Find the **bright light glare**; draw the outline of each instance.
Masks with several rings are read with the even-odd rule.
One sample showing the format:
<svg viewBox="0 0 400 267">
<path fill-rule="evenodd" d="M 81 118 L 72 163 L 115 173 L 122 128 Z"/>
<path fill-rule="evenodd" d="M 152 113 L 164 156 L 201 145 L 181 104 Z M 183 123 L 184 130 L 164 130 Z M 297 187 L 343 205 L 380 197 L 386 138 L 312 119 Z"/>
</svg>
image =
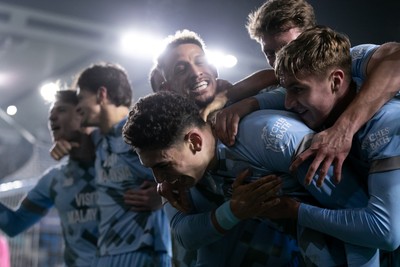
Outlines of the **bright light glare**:
<svg viewBox="0 0 400 267">
<path fill-rule="evenodd" d="M 151 56 L 159 54 L 163 50 L 163 45 L 162 40 L 154 36 L 142 33 L 134 32 L 129 32 L 122 35 L 121 40 L 121 46 L 124 53 L 137 56 L 146 56 L 150 55 Z"/>
<path fill-rule="evenodd" d="M 6 85 L 10 82 L 11 78 L 9 74 L 7 73 L 0 73 L 0 85 Z"/>
<path fill-rule="evenodd" d="M 0 184 L 0 192 L 8 191 L 11 190 L 21 188 L 23 185 L 21 181 L 14 181 L 12 182 L 11 182 Z"/>
<path fill-rule="evenodd" d="M 16 114 L 17 112 L 17 107 L 13 105 L 9 105 L 11 106 L 8 106 L 6 111 L 8 115 L 12 116 Z"/>
<path fill-rule="evenodd" d="M 59 85 L 56 83 L 51 83 L 53 82 L 45 84 L 41 87 L 40 92 L 43 98 L 47 101 L 51 102 L 55 100 L 55 96 L 56 92 L 60 90 Z"/>
<path fill-rule="evenodd" d="M 224 66 L 227 68 L 231 68 L 235 66 L 236 66 L 237 62 L 237 58 L 235 56 L 231 55 L 226 55 L 224 58 Z"/>
<path fill-rule="evenodd" d="M 237 63 L 237 59 L 235 56 L 231 55 L 225 55 L 224 53 L 217 51 L 208 51 L 207 54 L 208 59 L 210 63 L 214 65 L 218 68 L 222 68 L 222 67 L 226 68 L 230 68 L 234 67 Z"/>
</svg>

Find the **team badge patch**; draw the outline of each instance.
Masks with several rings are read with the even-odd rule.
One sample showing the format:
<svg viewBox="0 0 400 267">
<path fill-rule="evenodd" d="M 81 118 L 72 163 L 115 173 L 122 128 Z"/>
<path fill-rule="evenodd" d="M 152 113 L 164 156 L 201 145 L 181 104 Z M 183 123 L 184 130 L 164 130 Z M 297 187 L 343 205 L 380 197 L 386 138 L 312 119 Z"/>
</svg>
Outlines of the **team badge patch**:
<svg viewBox="0 0 400 267">
<path fill-rule="evenodd" d="M 275 152 L 285 151 L 288 147 L 290 141 L 286 133 L 291 128 L 292 124 L 291 124 L 285 119 L 281 117 L 272 123 L 267 124 L 263 129 L 262 132 L 262 136 L 261 136 L 265 144 L 266 148 L 266 149 L 271 150 Z"/>
</svg>

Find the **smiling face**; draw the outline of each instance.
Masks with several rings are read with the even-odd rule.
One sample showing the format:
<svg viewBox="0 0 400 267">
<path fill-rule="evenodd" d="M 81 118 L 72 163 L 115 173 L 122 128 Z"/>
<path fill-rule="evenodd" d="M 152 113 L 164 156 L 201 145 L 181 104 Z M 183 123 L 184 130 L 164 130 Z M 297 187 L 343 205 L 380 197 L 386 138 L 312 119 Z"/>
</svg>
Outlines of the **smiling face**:
<svg viewBox="0 0 400 267">
<path fill-rule="evenodd" d="M 166 149 L 154 150 L 148 150 L 136 149 L 136 150 L 143 165 L 152 169 L 155 178 L 158 184 L 165 181 L 171 184 L 175 184 L 177 183 L 185 187 L 192 187 L 202 178 L 207 168 L 209 162 L 203 159 L 201 153 L 194 153 L 190 146 L 189 142 L 185 142 L 180 144 L 172 146 Z"/>
<path fill-rule="evenodd" d="M 281 84 L 285 87 L 287 91 L 285 99 L 285 106 L 287 109 L 299 114 L 305 123 L 311 128 L 315 130 L 322 126 L 335 106 L 338 100 L 332 75 L 300 75 L 296 77 L 292 75 L 286 75 L 284 74 L 281 79 Z"/>
<path fill-rule="evenodd" d="M 170 85 L 171 89 L 180 94 L 194 100 L 199 107 L 204 107 L 208 104 L 211 103 L 215 96 L 217 88 L 216 80 L 217 76 L 215 68 L 208 63 L 204 51 L 197 45 L 189 43 L 191 44 L 181 44 L 176 47 L 171 49 L 170 53 L 166 57 L 164 70 L 166 78 Z"/>
<path fill-rule="evenodd" d="M 81 129 L 81 117 L 76 110 L 76 106 L 72 104 L 64 102 L 60 100 L 56 100 L 53 104 L 50 109 L 49 114 L 49 119 L 48 126 L 52 136 L 53 142 L 62 139 L 69 141 L 73 139 Z"/>
</svg>

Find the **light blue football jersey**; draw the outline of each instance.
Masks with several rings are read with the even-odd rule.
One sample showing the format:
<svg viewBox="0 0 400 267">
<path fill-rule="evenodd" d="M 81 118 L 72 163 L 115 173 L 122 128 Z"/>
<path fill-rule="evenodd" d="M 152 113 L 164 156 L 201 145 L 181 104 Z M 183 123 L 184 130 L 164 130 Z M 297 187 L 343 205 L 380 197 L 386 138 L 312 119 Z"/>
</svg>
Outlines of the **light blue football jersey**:
<svg viewBox="0 0 400 267">
<path fill-rule="evenodd" d="M 103 136 L 97 131 L 94 135 L 94 140 L 96 147 L 96 183 L 98 190 L 98 204 L 100 212 L 99 236 L 99 240 L 98 244 L 100 257 L 112 255 L 120 255 L 128 253 L 147 252 L 156 253 L 159 255 L 164 253 L 166 258 L 170 259 L 171 251 L 170 234 L 168 221 L 162 209 L 160 210 L 148 212 L 136 212 L 131 210 L 129 206 L 125 204 L 123 196 L 126 190 L 130 188 L 138 188 L 146 180 L 154 181 L 151 170 L 142 165 L 137 155 L 130 146 L 125 143 L 122 136 L 122 128 L 125 123 L 126 118 L 113 127 L 113 128 L 107 135 Z M 129 266 L 135 266 L 135 263 L 131 262 Z"/>
<path fill-rule="evenodd" d="M 90 266 L 96 254 L 96 246 L 98 235 L 98 221 L 97 196 L 94 178 L 94 168 L 93 164 L 84 164 L 70 159 L 65 163 L 60 164 L 47 170 L 34 188 L 30 191 L 20 207 L 15 212 L 2 205 L 0 207 L 0 228 L 8 234 L 15 235 L 25 230 L 40 220 L 52 206 L 56 208 L 60 217 L 65 246 L 64 255 L 64 261 L 67 266 Z"/>
</svg>

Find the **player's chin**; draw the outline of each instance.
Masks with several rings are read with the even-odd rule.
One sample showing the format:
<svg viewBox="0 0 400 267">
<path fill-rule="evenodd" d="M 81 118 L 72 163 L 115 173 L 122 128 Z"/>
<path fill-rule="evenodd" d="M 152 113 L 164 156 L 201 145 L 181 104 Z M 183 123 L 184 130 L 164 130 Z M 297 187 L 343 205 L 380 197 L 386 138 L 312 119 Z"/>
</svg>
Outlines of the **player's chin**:
<svg viewBox="0 0 400 267">
<path fill-rule="evenodd" d="M 194 97 L 196 104 L 201 108 L 203 108 L 210 104 L 214 99 L 215 97 L 215 95 L 210 93 L 206 93 L 208 94 L 205 94 Z"/>
</svg>

